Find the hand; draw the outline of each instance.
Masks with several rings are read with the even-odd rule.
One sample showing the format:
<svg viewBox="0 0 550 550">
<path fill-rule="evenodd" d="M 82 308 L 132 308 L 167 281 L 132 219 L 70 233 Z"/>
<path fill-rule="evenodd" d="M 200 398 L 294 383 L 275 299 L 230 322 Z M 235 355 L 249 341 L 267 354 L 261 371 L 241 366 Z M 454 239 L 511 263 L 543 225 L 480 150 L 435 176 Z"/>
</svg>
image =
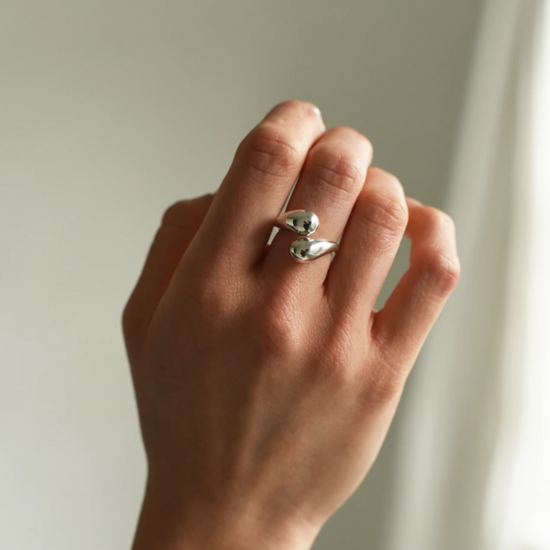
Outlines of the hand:
<svg viewBox="0 0 550 550">
<path fill-rule="evenodd" d="M 430 329 L 459 277 L 453 221 L 445 214 L 406 197 L 397 178 L 371 165 L 372 149 L 368 139 L 348 127 L 337 127 L 326 131 L 318 111 L 310 104 L 293 101 L 276 106 L 240 144 L 229 172 L 216 195 L 178 203 L 167 210 L 138 283 L 125 309 L 123 323 L 148 462 L 147 488 L 133 549 L 308 549 L 326 520 L 356 489 L 374 462 L 393 416 L 407 376 Z M 308 209 L 318 214 L 321 225 L 314 237 L 336 240 L 343 232 L 340 252 L 309 262 L 296 263 L 287 252 L 296 235 L 282 230 L 267 248 L 272 226 L 299 175 L 288 209 Z M 405 232 L 412 241 L 411 266 L 380 311 L 372 309 Z"/>
</svg>

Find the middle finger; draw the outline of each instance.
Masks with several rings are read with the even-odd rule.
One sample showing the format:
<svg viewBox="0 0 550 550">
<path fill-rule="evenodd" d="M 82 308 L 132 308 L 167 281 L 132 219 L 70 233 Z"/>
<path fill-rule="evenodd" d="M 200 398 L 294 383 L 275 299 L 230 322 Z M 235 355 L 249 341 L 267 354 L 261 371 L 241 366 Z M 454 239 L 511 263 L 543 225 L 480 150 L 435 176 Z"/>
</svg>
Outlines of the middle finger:
<svg viewBox="0 0 550 550">
<path fill-rule="evenodd" d="M 354 204 L 364 184 L 368 167 L 372 160 L 372 146 L 365 136 L 348 127 L 336 127 L 327 131 L 319 141 L 310 150 L 303 169 L 289 202 L 287 210 L 310 210 L 319 217 L 319 228 L 309 238 L 336 241 L 342 234 Z M 267 253 L 263 268 L 265 276 L 275 282 L 287 277 L 304 279 L 314 288 L 324 282 L 330 264 L 331 254 L 309 262 L 297 262 L 290 257 L 289 250 L 292 241 L 302 237 L 295 233 L 281 230 L 275 237 Z M 307 278 L 304 278 L 304 270 L 307 270 Z"/>
</svg>

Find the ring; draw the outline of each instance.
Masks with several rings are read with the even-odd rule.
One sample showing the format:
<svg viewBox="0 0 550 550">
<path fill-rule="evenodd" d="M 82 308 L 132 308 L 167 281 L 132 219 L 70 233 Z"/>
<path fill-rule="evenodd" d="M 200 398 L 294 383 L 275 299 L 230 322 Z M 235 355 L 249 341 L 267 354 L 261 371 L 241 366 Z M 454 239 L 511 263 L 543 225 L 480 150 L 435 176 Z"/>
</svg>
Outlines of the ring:
<svg viewBox="0 0 550 550">
<path fill-rule="evenodd" d="M 315 232 L 319 225 L 319 219 L 313 212 L 305 210 L 292 210 L 284 213 L 277 218 L 275 222 L 275 226 L 281 229 L 290 230 L 295 232 L 303 236 L 307 236 Z"/>
<path fill-rule="evenodd" d="M 323 239 L 312 239 L 307 237 L 316 231 L 319 226 L 319 219 L 313 212 L 306 210 L 293 210 L 281 214 L 275 221 L 275 226 L 281 229 L 292 231 L 306 237 L 298 239 L 291 244 L 289 252 L 292 258 L 300 262 L 314 260 L 328 254 L 339 250 L 339 245 L 335 242 Z"/>
<path fill-rule="evenodd" d="M 311 261 L 333 252 L 337 252 L 339 249 L 339 245 L 335 242 L 322 239 L 317 239 L 304 238 L 295 240 L 291 245 L 290 250 L 290 255 L 295 259 L 299 261 Z"/>
</svg>

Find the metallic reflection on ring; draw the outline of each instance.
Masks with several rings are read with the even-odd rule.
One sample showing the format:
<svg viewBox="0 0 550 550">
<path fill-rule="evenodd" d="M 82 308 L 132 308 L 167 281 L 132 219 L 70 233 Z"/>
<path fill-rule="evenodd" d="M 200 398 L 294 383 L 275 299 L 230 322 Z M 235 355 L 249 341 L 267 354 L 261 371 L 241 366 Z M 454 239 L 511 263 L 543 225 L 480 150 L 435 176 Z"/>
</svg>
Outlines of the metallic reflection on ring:
<svg viewBox="0 0 550 550">
<path fill-rule="evenodd" d="M 284 213 L 277 218 L 275 222 L 275 226 L 281 229 L 293 231 L 301 235 L 306 236 L 313 234 L 319 226 L 319 220 L 316 214 L 310 211 L 304 210 L 293 210 Z"/>
<path fill-rule="evenodd" d="M 325 255 L 339 250 L 339 245 L 335 242 L 323 239 L 319 239 L 301 238 L 303 239 L 298 239 L 293 242 L 290 247 L 290 254 L 296 261 L 311 261 Z"/>
</svg>

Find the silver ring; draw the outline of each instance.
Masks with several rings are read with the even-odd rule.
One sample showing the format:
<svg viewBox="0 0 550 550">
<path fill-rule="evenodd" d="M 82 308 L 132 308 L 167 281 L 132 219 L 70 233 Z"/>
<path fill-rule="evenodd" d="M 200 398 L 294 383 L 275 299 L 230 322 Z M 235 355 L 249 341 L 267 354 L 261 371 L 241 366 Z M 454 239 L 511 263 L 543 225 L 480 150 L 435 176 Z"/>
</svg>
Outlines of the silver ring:
<svg viewBox="0 0 550 550">
<path fill-rule="evenodd" d="M 298 233 L 299 235 L 306 236 L 313 234 L 319 226 L 319 219 L 313 212 L 305 210 L 292 210 L 282 214 L 275 220 L 275 226 L 281 229 L 289 230 Z"/>
<path fill-rule="evenodd" d="M 302 238 L 294 241 L 290 247 L 290 254 L 296 261 L 311 261 L 333 252 L 337 252 L 339 249 L 339 245 L 335 242 L 323 239 L 318 239 Z"/>
<path fill-rule="evenodd" d="M 281 229 L 292 231 L 307 238 L 296 239 L 291 245 L 289 251 L 292 258 L 300 262 L 314 260 L 323 256 L 339 250 L 339 245 L 335 242 L 323 239 L 312 239 L 307 237 L 316 231 L 319 226 L 319 219 L 313 212 L 306 210 L 292 210 L 282 214 L 275 220 L 275 226 Z"/>
</svg>

